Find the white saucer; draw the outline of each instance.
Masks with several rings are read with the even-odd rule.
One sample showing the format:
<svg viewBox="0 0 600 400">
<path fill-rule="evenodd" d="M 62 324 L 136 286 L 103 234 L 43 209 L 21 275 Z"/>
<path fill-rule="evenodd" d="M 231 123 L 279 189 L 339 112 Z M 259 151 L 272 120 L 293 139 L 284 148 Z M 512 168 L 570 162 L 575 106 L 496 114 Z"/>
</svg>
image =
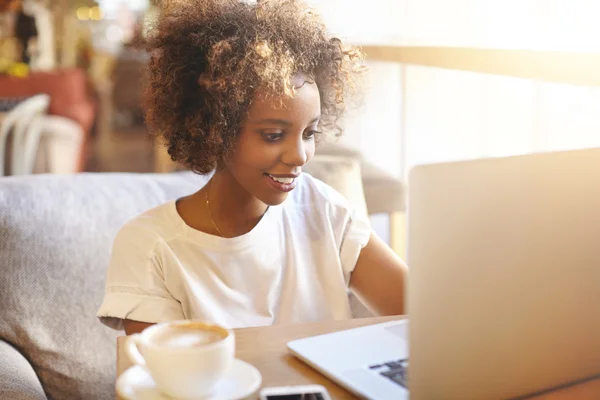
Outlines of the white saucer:
<svg viewBox="0 0 600 400">
<path fill-rule="evenodd" d="M 258 390 L 262 382 L 261 374 L 255 367 L 239 359 L 235 359 L 230 369 L 217 385 L 214 394 L 201 400 L 236 400 L 246 398 Z M 117 393 L 123 398 L 129 400 L 172 400 L 172 398 L 159 391 L 150 374 L 142 366 L 136 365 L 126 370 L 119 378 L 116 384 Z"/>
</svg>

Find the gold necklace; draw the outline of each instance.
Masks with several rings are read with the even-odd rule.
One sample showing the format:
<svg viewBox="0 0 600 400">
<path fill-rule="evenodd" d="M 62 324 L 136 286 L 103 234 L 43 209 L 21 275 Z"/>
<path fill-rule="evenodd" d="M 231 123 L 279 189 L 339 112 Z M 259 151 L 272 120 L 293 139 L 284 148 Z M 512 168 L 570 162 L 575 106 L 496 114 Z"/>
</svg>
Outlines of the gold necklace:
<svg viewBox="0 0 600 400">
<path fill-rule="evenodd" d="M 208 184 L 207 192 L 206 197 L 206 202 L 209 215 L 211 219 L 213 225 L 219 235 L 219 236 L 224 237 L 220 230 L 216 224 L 211 212 L 209 199 L 209 195 L 213 179 L 211 177 L 211 179 Z"/>
</svg>

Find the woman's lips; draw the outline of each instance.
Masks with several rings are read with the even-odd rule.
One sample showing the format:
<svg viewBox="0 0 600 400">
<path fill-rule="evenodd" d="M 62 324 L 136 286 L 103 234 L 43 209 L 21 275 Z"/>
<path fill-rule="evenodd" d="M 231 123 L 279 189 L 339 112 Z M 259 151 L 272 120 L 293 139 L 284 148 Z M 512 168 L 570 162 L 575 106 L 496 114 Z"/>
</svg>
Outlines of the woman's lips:
<svg viewBox="0 0 600 400">
<path fill-rule="evenodd" d="M 273 175 L 266 173 L 264 175 L 269 184 L 275 189 L 282 192 L 289 192 L 294 189 L 296 185 L 297 175 Z"/>
</svg>

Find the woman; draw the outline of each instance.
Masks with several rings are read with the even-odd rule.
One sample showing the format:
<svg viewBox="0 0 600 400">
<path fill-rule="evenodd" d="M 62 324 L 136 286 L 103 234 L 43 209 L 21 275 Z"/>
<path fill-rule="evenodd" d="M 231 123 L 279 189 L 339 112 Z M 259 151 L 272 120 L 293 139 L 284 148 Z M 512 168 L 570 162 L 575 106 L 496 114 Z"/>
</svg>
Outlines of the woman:
<svg viewBox="0 0 600 400">
<path fill-rule="evenodd" d="M 349 318 L 348 286 L 379 315 L 403 314 L 406 266 L 370 229 L 366 216 L 355 213 L 349 203 L 329 186 L 301 172 L 303 166 L 313 157 L 317 140 L 328 134 L 340 134 L 338 124 L 347 102 L 353 95 L 364 70 L 360 52 L 345 48 L 339 40 L 329 37 L 319 18 L 298 0 L 264 1 L 254 4 L 233 0 L 201 0 L 163 10 L 147 46 L 153 58 L 149 66 L 150 80 L 146 96 L 147 120 L 152 131 L 166 140 L 170 156 L 200 174 L 213 174 L 207 185 L 195 193 L 151 210 L 125 224 L 116 237 L 110 263 L 104 301 L 97 314 L 104 323 L 117 329 L 124 327 L 127 334 L 140 331 L 151 324 L 174 319 L 207 319 L 231 328 Z"/>
</svg>

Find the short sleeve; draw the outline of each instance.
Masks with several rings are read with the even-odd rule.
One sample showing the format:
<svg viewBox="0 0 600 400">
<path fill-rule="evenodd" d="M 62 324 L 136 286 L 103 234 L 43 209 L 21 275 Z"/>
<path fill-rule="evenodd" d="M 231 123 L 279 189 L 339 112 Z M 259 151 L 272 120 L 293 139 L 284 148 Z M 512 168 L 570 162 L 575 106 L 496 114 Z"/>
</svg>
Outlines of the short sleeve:
<svg viewBox="0 0 600 400">
<path fill-rule="evenodd" d="M 157 323 L 170 320 L 184 319 L 181 304 L 171 296 L 165 284 L 162 261 L 157 252 L 157 247 L 164 243 L 160 237 L 152 237 L 152 233 L 147 229 L 130 224 L 125 226 L 120 230 L 115 239 L 108 268 L 104 299 L 96 315 L 102 323 L 114 329 L 123 329 L 122 319 L 126 319 L 150 323 Z"/>
<path fill-rule="evenodd" d="M 340 249 L 340 258 L 346 284 L 347 286 L 352 272 L 356 266 L 361 251 L 368 243 L 371 236 L 371 228 L 370 223 L 367 217 L 358 211 L 350 210 L 342 237 Z"/>
</svg>

